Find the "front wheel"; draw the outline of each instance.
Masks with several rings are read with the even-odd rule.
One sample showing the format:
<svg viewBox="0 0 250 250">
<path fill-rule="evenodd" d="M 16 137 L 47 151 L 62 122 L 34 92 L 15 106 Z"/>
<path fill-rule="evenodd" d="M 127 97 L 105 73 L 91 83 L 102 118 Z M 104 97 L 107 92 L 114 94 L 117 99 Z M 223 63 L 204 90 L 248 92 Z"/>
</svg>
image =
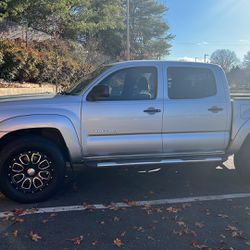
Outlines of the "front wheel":
<svg viewBox="0 0 250 250">
<path fill-rule="evenodd" d="M 13 200 L 24 203 L 28 203 L 44 201 L 54 194 L 58 190 L 59 186 L 63 183 L 64 179 L 65 162 L 62 154 L 55 144 L 48 140 L 38 136 L 26 136 L 10 143 L 1 151 L 0 156 L 1 165 L 0 168 L 0 175 L 1 191 L 8 197 Z"/>
</svg>

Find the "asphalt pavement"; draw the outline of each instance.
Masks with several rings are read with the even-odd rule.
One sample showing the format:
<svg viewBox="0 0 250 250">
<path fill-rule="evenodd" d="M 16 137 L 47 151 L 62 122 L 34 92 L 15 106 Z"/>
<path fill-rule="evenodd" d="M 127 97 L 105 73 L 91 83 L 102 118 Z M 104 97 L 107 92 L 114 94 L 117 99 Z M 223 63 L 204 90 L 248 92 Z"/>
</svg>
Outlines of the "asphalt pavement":
<svg viewBox="0 0 250 250">
<path fill-rule="evenodd" d="M 235 172 L 231 158 L 226 164 L 219 166 L 196 164 L 191 164 L 164 166 L 135 167 L 126 168 L 88 169 L 76 168 L 74 179 L 70 178 L 60 191 L 52 198 L 45 202 L 37 204 L 19 204 L 9 200 L 3 196 L 0 197 L 0 249 L 5 250 L 26 249 L 63 249 L 150 249 L 231 249 L 250 249 L 250 180 L 243 179 Z"/>
</svg>

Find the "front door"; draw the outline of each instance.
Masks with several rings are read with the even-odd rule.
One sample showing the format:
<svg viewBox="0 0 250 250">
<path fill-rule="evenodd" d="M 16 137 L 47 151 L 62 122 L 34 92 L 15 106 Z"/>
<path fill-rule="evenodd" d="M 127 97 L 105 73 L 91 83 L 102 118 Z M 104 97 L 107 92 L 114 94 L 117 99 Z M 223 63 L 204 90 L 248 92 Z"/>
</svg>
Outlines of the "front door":
<svg viewBox="0 0 250 250">
<path fill-rule="evenodd" d="M 82 114 L 83 135 L 82 140 L 84 155 L 89 156 L 130 155 L 152 153 L 162 153 L 162 138 L 161 134 L 162 130 L 163 106 L 163 88 L 159 65 L 153 66 L 133 67 L 115 70 L 107 77 L 101 80 L 98 84 L 105 85 L 109 87 L 110 96 L 106 98 L 102 98 L 94 101 L 87 101 L 85 96 L 83 101 Z"/>
</svg>

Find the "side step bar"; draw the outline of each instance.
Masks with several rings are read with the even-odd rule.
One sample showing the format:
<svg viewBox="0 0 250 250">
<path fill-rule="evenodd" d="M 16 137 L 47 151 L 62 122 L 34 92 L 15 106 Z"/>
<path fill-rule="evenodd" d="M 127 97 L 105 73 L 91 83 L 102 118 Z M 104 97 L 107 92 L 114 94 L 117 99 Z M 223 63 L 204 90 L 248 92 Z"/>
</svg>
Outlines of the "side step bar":
<svg viewBox="0 0 250 250">
<path fill-rule="evenodd" d="M 132 166 L 145 165 L 160 164 L 158 165 L 165 164 L 169 164 L 186 163 L 190 163 L 209 162 L 219 162 L 223 161 L 223 158 L 221 157 L 206 157 L 208 158 L 192 159 L 164 159 L 157 161 L 131 161 L 113 162 L 115 161 L 109 162 L 101 162 L 97 163 L 97 167 L 103 168 L 101 167 L 123 166 Z"/>
</svg>

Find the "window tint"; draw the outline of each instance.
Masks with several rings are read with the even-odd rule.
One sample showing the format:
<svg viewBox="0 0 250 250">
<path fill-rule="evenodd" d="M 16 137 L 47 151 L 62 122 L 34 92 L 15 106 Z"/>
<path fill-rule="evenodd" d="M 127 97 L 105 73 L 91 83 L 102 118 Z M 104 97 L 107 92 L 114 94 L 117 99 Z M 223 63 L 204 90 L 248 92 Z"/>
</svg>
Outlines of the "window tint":
<svg viewBox="0 0 250 250">
<path fill-rule="evenodd" d="M 109 87 L 110 95 L 108 98 L 102 98 L 102 100 L 148 100 L 156 98 L 157 78 L 157 69 L 153 67 L 135 67 L 133 68 L 129 68 L 117 71 L 106 78 L 99 84 L 105 85 Z"/>
<path fill-rule="evenodd" d="M 200 68 L 180 67 L 168 67 L 168 95 L 170 99 L 196 99 L 208 97 L 216 95 L 217 90 L 216 89 L 216 83 L 215 78 L 211 70 L 207 69 Z"/>
</svg>

